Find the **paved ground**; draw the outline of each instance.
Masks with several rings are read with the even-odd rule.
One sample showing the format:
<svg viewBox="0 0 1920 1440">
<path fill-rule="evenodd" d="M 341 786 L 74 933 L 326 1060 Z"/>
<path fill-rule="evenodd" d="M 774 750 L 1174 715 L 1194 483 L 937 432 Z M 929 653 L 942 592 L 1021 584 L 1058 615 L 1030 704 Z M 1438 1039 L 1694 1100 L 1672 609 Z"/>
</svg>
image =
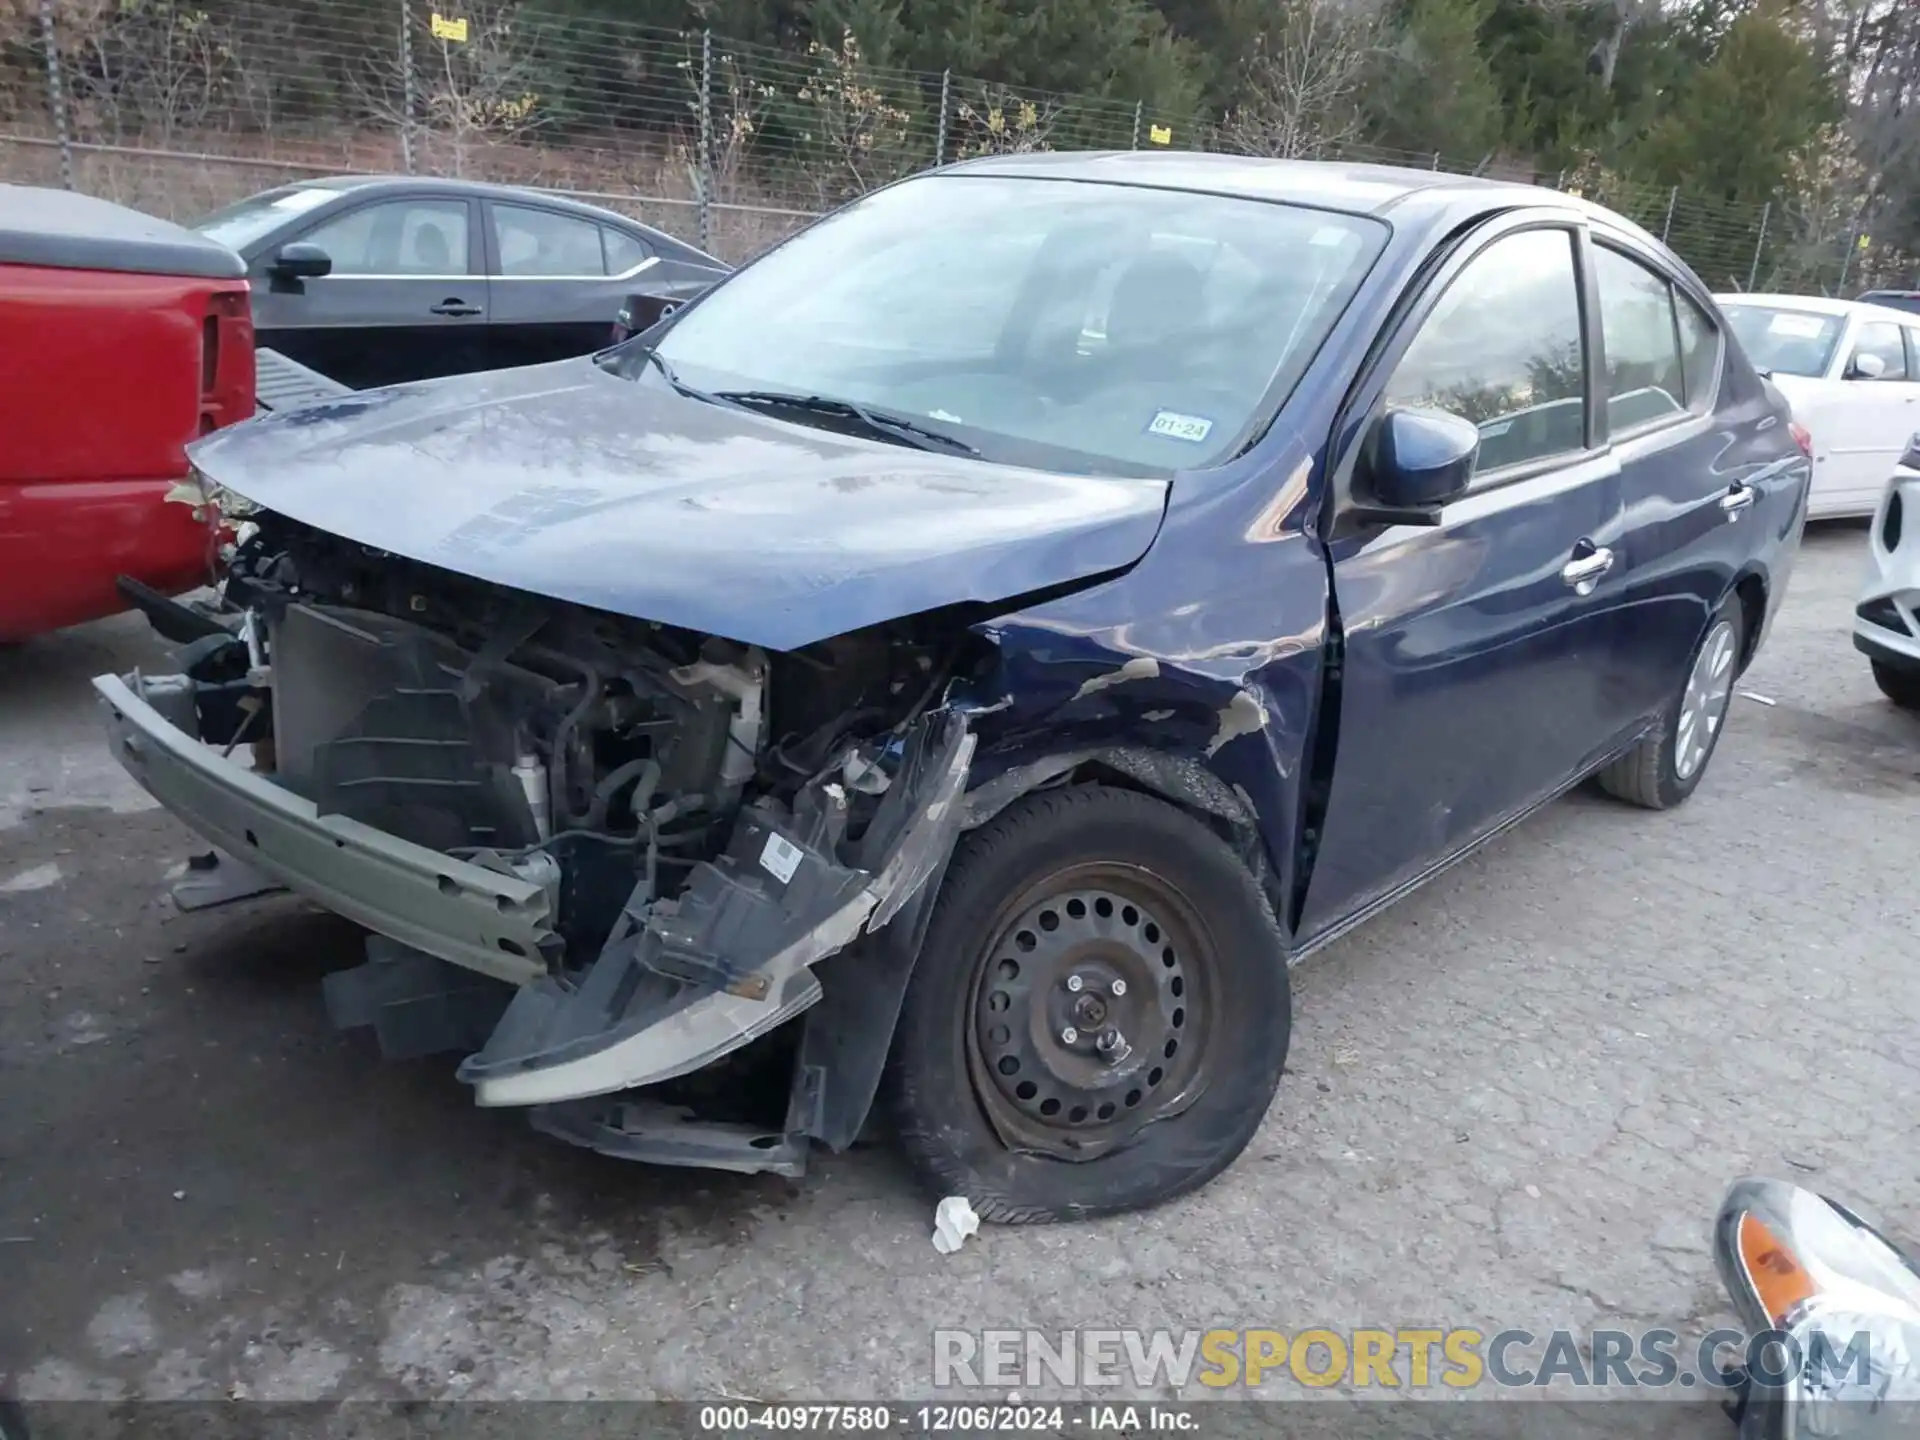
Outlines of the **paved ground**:
<svg viewBox="0 0 1920 1440">
<path fill-rule="evenodd" d="M 358 957 L 346 928 L 280 900 L 190 918 L 169 912 L 158 886 L 187 835 L 122 781 L 97 740 L 83 678 L 157 655 L 136 624 L 118 621 L 0 655 L 0 1358 L 28 1395 L 899 1397 L 929 1392 L 931 1326 L 1404 1325 L 1700 1327 L 1722 1316 L 1704 1233 L 1725 1183 L 1744 1170 L 1811 1176 L 1909 1233 L 1920 1233 L 1920 1148 L 1913 1145 L 1916 899 L 1920 725 L 1882 703 L 1847 633 L 1864 540 L 1858 529 L 1810 535 L 1771 646 L 1743 685 L 1730 733 L 1694 802 L 1662 817 L 1579 797 L 1557 806 L 1299 972 L 1293 1068 L 1263 1130 L 1242 1162 L 1196 1199 L 1140 1217 L 1083 1227 L 989 1231 L 946 1259 L 928 1244 L 931 1210 L 883 1147 L 825 1159 L 804 1183 L 641 1169 L 566 1150 L 503 1114 L 476 1111 L 443 1062 L 393 1067 L 324 1025 L 315 979 Z"/>
</svg>

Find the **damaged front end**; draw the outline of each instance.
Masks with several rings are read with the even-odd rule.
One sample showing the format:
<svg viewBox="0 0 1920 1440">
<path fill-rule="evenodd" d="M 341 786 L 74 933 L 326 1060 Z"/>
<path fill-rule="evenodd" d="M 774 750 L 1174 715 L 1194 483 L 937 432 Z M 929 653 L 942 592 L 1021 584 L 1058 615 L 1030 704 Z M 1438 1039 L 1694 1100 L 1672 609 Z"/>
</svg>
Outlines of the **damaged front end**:
<svg viewBox="0 0 1920 1440">
<path fill-rule="evenodd" d="M 530 1106 L 538 1128 L 579 1144 L 651 1161 L 798 1173 L 809 1137 L 848 1144 L 870 1099 L 891 1026 L 867 1023 L 839 1104 L 828 1103 L 819 1055 L 845 1037 L 800 1040 L 784 1120 L 749 1124 L 698 1118 L 672 1086 L 811 1009 L 824 993 L 813 967 L 829 956 L 874 954 L 887 972 L 885 929 L 912 931 L 959 836 L 974 739 L 960 694 L 986 646 L 959 618 L 892 622 L 785 653 L 526 595 L 376 550 L 272 514 L 261 514 L 235 553 L 225 587 L 233 625 L 185 647 L 181 674 L 96 679 L 118 758 L 165 805 L 226 853 L 221 863 L 292 890 L 372 930 L 365 964 L 327 979 L 329 1013 L 344 1027 L 370 1026 L 390 1057 L 469 1050 L 458 1072 L 483 1106 Z"/>
</svg>

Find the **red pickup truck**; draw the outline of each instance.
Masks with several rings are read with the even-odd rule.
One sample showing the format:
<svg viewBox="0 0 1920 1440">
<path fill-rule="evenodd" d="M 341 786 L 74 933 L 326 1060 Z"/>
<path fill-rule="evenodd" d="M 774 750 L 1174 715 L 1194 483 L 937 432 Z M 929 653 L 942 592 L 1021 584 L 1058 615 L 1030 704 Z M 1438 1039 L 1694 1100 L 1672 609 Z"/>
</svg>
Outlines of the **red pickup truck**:
<svg viewBox="0 0 1920 1440">
<path fill-rule="evenodd" d="M 174 595 L 209 581 L 216 541 L 211 516 L 166 496 L 190 474 L 185 447 L 203 434 L 250 417 L 255 408 L 255 354 L 244 265 L 235 253 L 190 231 L 102 200 L 46 189 L 0 184 L 0 642 L 103 617 L 128 606 L 120 578 Z"/>
</svg>

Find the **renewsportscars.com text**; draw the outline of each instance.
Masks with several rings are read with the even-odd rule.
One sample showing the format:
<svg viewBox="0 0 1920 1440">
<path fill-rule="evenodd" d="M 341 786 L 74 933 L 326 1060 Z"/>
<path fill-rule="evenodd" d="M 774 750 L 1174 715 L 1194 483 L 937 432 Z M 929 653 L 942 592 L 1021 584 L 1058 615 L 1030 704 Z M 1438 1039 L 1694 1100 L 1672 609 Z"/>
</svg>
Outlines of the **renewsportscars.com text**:
<svg viewBox="0 0 1920 1440">
<path fill-rule="evenodd" d="M 931 1382 L 937 1387 L 1037 1388 L 1049 1384 L 1075 1389 L 1101 1386 L 1247 1388 L 1288 1385 L 1403 1390 L 1497 1388 L 1721 1389 L 1733 1385 L 1741 1372 L 1775 1386 L 1801 1374 L 1867 1381 L 1871 1343 L 1866 1332 L 1833 1338 L 1816 1331 L 1807 1348 L 1784 1332 L 1713 1331 L 1691 1344 L 1669 1329 L 1534 1332 L 1518 1329 L 1489 1333 L 1472 1328 L 1365 1328 L 1342 1331 L 1317 1327 L 1291 1332 L 1262 1328 L 1170 1331 L 1114 1330 L 935 1330 Z"/>
</svg>

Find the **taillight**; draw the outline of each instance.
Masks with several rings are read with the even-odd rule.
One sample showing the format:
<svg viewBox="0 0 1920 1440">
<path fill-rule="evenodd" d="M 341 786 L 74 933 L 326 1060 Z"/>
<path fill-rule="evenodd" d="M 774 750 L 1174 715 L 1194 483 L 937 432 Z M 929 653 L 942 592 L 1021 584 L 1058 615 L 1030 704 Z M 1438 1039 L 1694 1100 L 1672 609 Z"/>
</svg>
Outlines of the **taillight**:
<svg viewBox="0 0 1920 1440">
<path fill-rule="evenodd" d="M 211 293 L 203 321 L 201 356 L 201 431 L 202 435 L 247 418 L 254 411 L 255 393 L 254 339 L 249 294 L 245 287 Z"/>
<path fill-rule="evenodd" d="M 1788 428 L 1794 440 L 1804 457 L 1810 460 L 1813 458 L 1813 442 L 1810 432 L 1798 422 L 1790 420 Z"/>
</svg>

